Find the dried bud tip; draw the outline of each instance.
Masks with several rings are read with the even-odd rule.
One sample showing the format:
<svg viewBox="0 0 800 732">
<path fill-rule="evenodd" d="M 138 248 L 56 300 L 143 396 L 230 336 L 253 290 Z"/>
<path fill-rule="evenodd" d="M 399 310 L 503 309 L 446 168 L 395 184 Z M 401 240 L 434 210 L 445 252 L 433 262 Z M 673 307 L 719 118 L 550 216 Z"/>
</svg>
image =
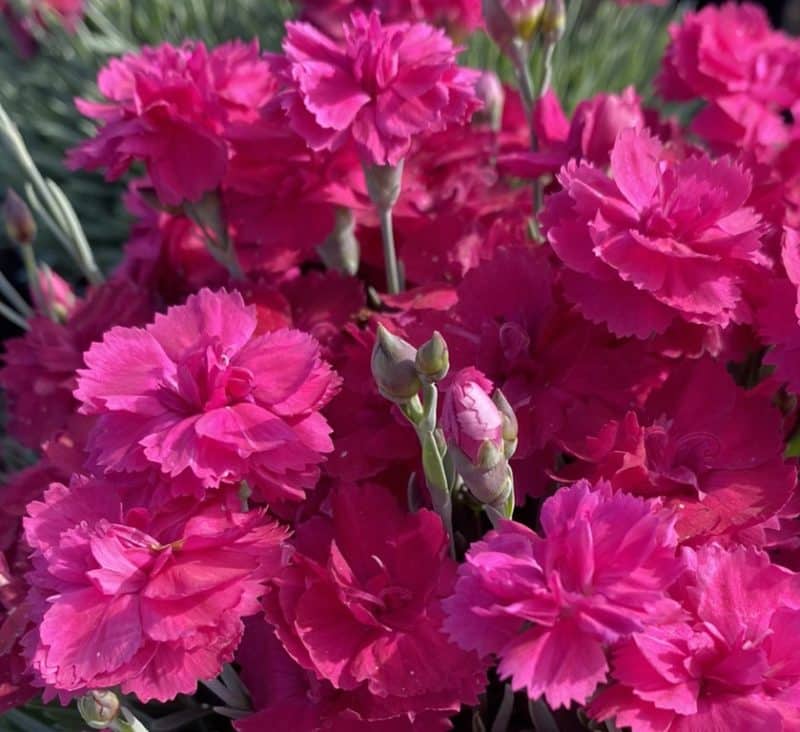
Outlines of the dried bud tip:
<svg viewBox="0 0 800 732">
<path fill-rule="evenodd" d="M 77 705 L 82 718 L 91 729 L 106 729 L 120 714 L 120 703 L 116 694 L 109 690 L 94 690 L 79 699 Z"/>
<path fill-rule="evenodd" d="M 36 225 L 30 210 L 26 203 L 13 189 L 9 188 L 1 209 L 6 233 L 11 241 L 18 246 L 29 246 L 33 244 L 36 234 Z"/>
<path fill-rule="evenodd" d="M 449 353 L 447 343 L 438 331 L 435 331 L 430 339 L 418 349 L 416 357 L 416 369 L 419 375 L 423 380 L 433 383 L 441 381 L 447 374 L 449 370 Z"/>
</svg>

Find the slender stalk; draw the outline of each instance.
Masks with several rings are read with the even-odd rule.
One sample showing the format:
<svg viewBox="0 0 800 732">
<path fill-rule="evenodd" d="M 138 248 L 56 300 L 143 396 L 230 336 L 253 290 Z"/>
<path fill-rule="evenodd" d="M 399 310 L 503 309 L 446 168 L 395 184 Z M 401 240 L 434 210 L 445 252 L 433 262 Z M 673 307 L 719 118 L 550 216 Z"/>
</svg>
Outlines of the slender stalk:
<svg viewBox="0 0 800 732">
<path fill-rule="evenodd" d="M 24 330 L 28 330 L 29 328 L 27 321 L 16 311 L 8 306 L 4 303 L 0 301 L 0 316 L 4 317 L 17 326 Z"/>
<path fill-rule="evenodd" d="M 383 252 L 388 292 L 395 295 L 401 291 L 401 286 L 399 270 L 394 237 L 392 215 L 392 207 L 378 207 L 383 247 Z"/>
<path fill-rule="evenodd" d="M 0 274 L 0 291 L 14 308 L 24 317 L 29 317 L 33 312 L 29 305 L 5 276 L 1 271 Z"/>
<path fill-rule="evenodd" d="M 2 106 L 0 104 L 0 140 L 4 141 L 9 152 L 30 181 L 26 186 L 31 207 L 43 216 L 45 222 L 59 240 L 90 282 L 94 284 L 102 282 L 103 278 L 96 264 L 91 250 L 72 206 L 61 190 L 51 181 L 42 176 L 32 158 L 18 129 Z"/>
</svg>

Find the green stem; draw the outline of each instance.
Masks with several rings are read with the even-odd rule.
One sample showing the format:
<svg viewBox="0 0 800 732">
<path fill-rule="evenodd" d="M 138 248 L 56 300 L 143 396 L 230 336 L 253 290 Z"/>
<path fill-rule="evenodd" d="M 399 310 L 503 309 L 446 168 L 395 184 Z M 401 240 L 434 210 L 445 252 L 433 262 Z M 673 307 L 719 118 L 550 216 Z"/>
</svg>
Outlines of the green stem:
<svg viewBox="0 0 800 732">
<path fill-rule="evenodd" d="M 381 233 L 382 237 L 384 261 L 386 273 L 387 289 L 390 294 L 398 294 L 401 290 L 400 276 L 394 238 L 391 207 L 379 207 L 378 212 L 380 220 Z"/>
</svg>

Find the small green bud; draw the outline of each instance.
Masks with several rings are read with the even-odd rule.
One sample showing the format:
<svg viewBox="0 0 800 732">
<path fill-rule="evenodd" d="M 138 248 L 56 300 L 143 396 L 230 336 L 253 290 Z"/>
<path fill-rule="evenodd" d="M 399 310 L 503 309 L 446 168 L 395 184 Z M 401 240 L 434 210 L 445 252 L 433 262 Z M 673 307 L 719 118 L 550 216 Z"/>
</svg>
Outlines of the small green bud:
<svg viewBox="0 0 800 732">
<path fill-rule="evenodd" d="M 379 390 L 384 397 L 395 402 L 406 402 L 417 396 L 422 386 L 415 365 L 417 351 L 410 343 L 392 334 L 383 326 L 379 324 L 371 360 L 371 370 Z"/>
<path fill-rule="evenodd" d="M 417 372 L 422 379 L 430 383 L 440 382 L 447 374 L 449 370 L 449 353 L 447 343 L 438 331 L 435 331 L 430 339 L 418 349 L 415 362 Z"/>
</svg>

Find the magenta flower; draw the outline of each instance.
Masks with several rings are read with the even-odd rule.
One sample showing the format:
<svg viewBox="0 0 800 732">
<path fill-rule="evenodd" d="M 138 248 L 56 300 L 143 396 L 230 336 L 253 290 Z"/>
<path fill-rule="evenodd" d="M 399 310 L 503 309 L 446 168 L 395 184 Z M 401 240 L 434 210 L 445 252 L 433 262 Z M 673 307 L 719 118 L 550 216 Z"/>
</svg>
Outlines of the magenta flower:
<svg viewBox="0 0 800 732">
<path fill-rule="evenodd" d="M 70 152 L 68 162 L 72 169 L 105 169 L 107 179 L 112 180 L 122 175 L 134 161 L 143 161 L 161 203 L 177 206 L 187 200 L 196 202 L 206 193 L 217 188 L 226 171 L 228 154 L 224 133 L 229 123 L 254 117 L 255 111 L 269 99 L 276 89 L 276 83 L 256 44 L 229 43 L 209 52 L 202 43 L 187 42 L 176 48 L 166 44 L 113 60 L 100 72 L 98 79 L 99 90 L 109 101 L 105 104 L 78 99 L 77 106 L 82 113 L 102 123 L 97 135 Z"/>
<path fill-rule="evenodd" d="M 609 421 L 595 433 L 564 441 L 566 450 L 577 460 L 564 468 L 565 480 L 583 477 L 593 480 L 608 480 L 614 488 L 647 498 L 659 496 L 676 511 L 678 535 L 682 541 L 735 540 L 738 532 L 775 517 L 789 500 L 797 484 L 796 468 L 784 460 L 783 419 L 768 396 L 739 389 L 722 365 L 706 358 L 677 365 L 664 385 L 652 394 L 641 409 L 629 412 L 623 419 Z"/>
<path fill-rule="evenodd" d="M 180 306 L 171 308 L 145 328 L 115 328 L 87 351 L 75 393 L 83 413 L 100 415 L 88 445 L 95 459 L 106 469 L 129 471 L 144 470 L 153 466 L 177 480 L 176 492 L 216 487 L 220 482 L 247 480 L 261 500 L 298 500 L 315 484 L 323 455 L 332 449 L 329 426 L 319 412 L 337 389 L 338 379 L 321 357 L 314 338 L 297 330 L 283 329 L 257 336 L 255 308 L 245 306 L 240 294 L 203 289 Z"/>
<path fill-rule="evenodd" d="M 614 493 L 606 482 L 594 487 L 584 480 L 559 492 L 544 503 L 541 512 L 542 538 L 521 524 L 507 521 L 469 549 L 465 564 L 461 565 L 454 595 L 445 601 L 445 629 L 456 642 L 485 656 L 493 654 L 500 658 L 499 671 L 502 678 L 510 678 L 514 689 L 525 689 L 532 700 L 544 695 L 551 707 L 585 702 L 607 675 L 606 648 L 612 643 L 672 616 L 678 605 L 665 597 L 665 592 L 682 570 L 683 565 L 676 557 L 677 539 L 671 518 L 656 503 Z"/>
<path fill-rule="evenodd" d="M 154 489 L 138 476 L 132 480 L 103 480 L 76 476 L 69 487 L 56 483 L 47 490 L 43 501 L 30 503 L 25 521 L 26 540 L 34 550 L 34 569 L 27 575 L 32 588 L 29 598 L 37 625 L 26 640 L 34 671 L 49 691 L 79 692 L 86 689 L 121 685 L 123 692 L 136 694 L 142 701 L 171 699 L 178 693 L 193 693 L 198 680 L 216 677 L 224 663 L 231 661 L 243 631 L 242 617 L 257 613 L 264 582 L 280 565 L 281 545 L 287 532 L 258 511 L 230 513 L 221 497 L 201 503 L 190 497 L 152 509 Z"/>
<path fill-rule="evenodd" d="M 272 732 L 406 732 L 445 732 L 451 728 L 448 712 L 405 712 L 403 699 L 372 696 L 364 686 L 352 691 L 337 689 L 328 681 L 317 678 L 314 673 L 298 665 L 286 652 L 269 625 L 259 618 L 249 618 L 245 624 L 245 633 L 235 659 L 241 668 L 240 676 L 251 696 L 256 713 L 235 723 L 238 732 L 263 732 L 266 728 Z"/>
<path fill-rule="evenodd" d="M 556 173 L 572 159 L 583 160 L 604 169 L 610 163 L 610 155 L 620 131 L 629 128 L 643 129 L 645 124 L 641 102 L 633 87 L 628 87 L 620 94 L 598 94 L 579 103 L 569 124 L 558 99 L 551 90 L 539 100 L 535 112 L 538 146 L 537 151 L 514 152 L 505 155 L 499 160 L 502 170 L 519 177 L 536 178 L 546 173 Z"/>
<path fill-rule="evenodd" d="M 800 60 L 800 42 L 772 29 L 764 9 L 757 4 L 728 2 L 720 7 L 709 6 L 696 13 L 687 13 L 681 23 L 670 27 L 671 41 L 666 51 L 657 84 L 664 98 L 674 100 L 703 99 L 709 103 L 692 122 L 691 129 L 724 151 L 738 152 L 743 146 L 759 151 L 768 150 L 789 141 L 793 126 L 782 117 L 787 110 L 799 110 L 798 97 L 800 90 L 797 71 Z"/>
<path fill-rule="evenodd" d="M 714 161 L 703 155 L 680 160 L 645 132 L 622 130 L 612 151 L 609 177 L 591 165 L 570 163 L 557 176 L 564 190 L 548 198 L 541 218 L 550 244 L 566 268 L 562 280 L 566 297 L 591 321 L 606 324 L 615 335 L 645 338 L 665 331 L 676 322 L 720 326 L 752 320 L 746 292 L 753 279 L 765 275 L 767 260 L 760 250 L 762 231 L 760 216 L 746 205 L 752 186 L 751 176 L 729 159 Z"/>
<path fill-rule="evenodd" d="M 442 130 L 450 124 L 464 124 L 479 106 L 474 88 L 480 73 L 456 66 L 456 48 L 443 32 L 425 24 L 382 24 L 378 12 L 367 15 L 356 11 L 344 29 L 344 44 L 339 45 L 306 23 L 288 23 L 284 46 L 285 58 L 276 59 L 276 65 L 282 72 L 289 87 L 281 97 L 290 125 L 314 150 L 333 149 L 352 138 L 364 162 L 379 165 L 396 165 L 407 155 L 413 138 L 422 134 Z"/>
<path fill-rule="evenodd" d="M 691 572 L 687 572 L 672 592 L 682 603 L 687 619 L 660 626 L 651 626 L 619 644 L 613 655 L 613 683 L 591 702 L 588 712 L 601 721 L 615 716 L 617 725 L 631 727 L 638 732 L 692 732 L 696 730 L 795 729 L 800 725 L 800 657 L 795 640 L 800 624 L 800 599 L 798 575 L 770 564 L 767 555 L 743 548 L 727 551 L 712 543 L 691 554 Z"/>
<path fill-rule="evenodd" d="M 297 528 L 296 553 L 274 584 L 274 590 L 264 598 L 268 617 L 289 654 L 299 664 L 337 688 L 374 697 L 376 706 L 391 704 L 393 714 L 456 710 L 461 703 L 472 704 L 485 682 L 484 667 L 475 655 L 452 645 L 441 631 L 443 616 L 440 601 L 452 591 L 456 565 L 447 555 L 446 537 L 440 518 L 428 509 L 408 515 L 384 486 L 367 485 L 340 488 L 332 496 L 332 518 L 317 517 Z"/>
</svg>

